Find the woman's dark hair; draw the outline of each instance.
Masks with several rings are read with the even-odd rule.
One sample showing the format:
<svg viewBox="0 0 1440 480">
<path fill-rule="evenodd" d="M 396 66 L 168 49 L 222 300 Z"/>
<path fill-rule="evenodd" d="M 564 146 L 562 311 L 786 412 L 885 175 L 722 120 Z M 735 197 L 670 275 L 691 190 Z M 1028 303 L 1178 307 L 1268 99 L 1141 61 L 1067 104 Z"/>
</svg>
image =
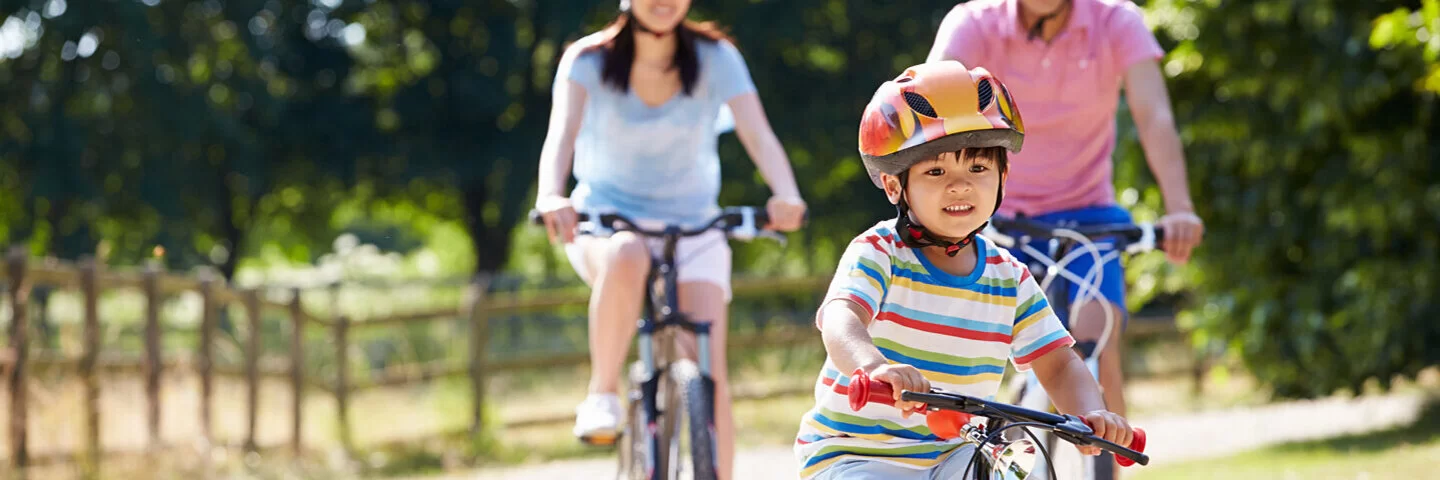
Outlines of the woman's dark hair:
<svg viewBox="0 0 1440 480">
<path fill-rule="evenodd" d="M 604 42 L 598 45 L 602 49 L 603 55 L 601 76 L 602 82 L 624 92 L 628 92 L 631 72 L 635 56 L 635 44 L 634 33 L 638 23 L 630 12 L 623 12 L 605 28 L 615 32 Z M 691 94 L 698 80 L 700 68 L 696 45 L 699 40 L 713 42 L 732 41 L 723 31 L 719 25 L 713 22 L 698 22 L 686 19 L 676 28 L 674 37 L 677 43 L 672 66 L 679 69 L 683 91 L 687 95 Z"/>
</svg>

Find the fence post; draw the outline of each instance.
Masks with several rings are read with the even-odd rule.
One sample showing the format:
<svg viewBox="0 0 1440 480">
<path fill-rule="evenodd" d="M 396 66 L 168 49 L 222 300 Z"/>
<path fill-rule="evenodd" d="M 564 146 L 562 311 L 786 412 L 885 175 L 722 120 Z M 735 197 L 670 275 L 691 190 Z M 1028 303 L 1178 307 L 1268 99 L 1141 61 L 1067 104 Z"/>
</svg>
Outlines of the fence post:
<svg viewBox="0 0 1440 480">
<path fill-rule="evenodd" d="M 470 371 L 472 383 L 472 416 L 471 435 L 472 439 L 478 437 L 483 428 L 483 409 L 485 402 L 485 390 L 486 376 L 484 370 L 487 344 L 489 336 L 488 329 L 489 318 L 483 306 L 490 281 L 489 275 L 482 274 L 474 278 L 470 286 L 468 312 L 470 324 Z"/>
<path fill-rule="evenodd" d="M 303 421 L 302 412 L 304 392 L 303 377 L 304 355 L 303 348 L 303 334 L 304 328 L 301 298 L 301 288 L 293 288 L 293 295 L 290 307 L 290 311 L 292 323 L 290 361 L 291 377 L 291 383 L 293 395 L 292 412 L 292 446 L 293 452 L 297 457 L 301 454 L 302 442 L 302 427 Z"/>
<path fill-rule="evenodd" d="M 27 304 L 29 286 L 25 277 L 28 253 L 24 246 L 16 246 L 11 249 L 7 258 L 7 264 L 9 280 L 8 293 L 12 309 L 10 328 L 10 353 L 13 357 L 9 373 L 8 384 L 10 395 L 10 432 L 11 460 L 19 477 L 24 478 L 28 467 L 27 422 L 27 390 L 26 375 L 28 348 Z"/>
<path fill-rule="evenodd" d="M 84 402 L 86 453 L 83 461 L 87 477 L 93 478 L 98 477 L 100 460 L 102 453 L 100 439 L 99 388 L 96 369 L 100 347 L 100 333 L 98 313 L 98 306 L 97 263 L 93 257 L 85 257 L 81 263 L 81 287 L 84 298 L 83 315 L 83 351 L 80 368 L 84 392 Z"/>
<path fill-rule="evenodd" d="M 349 400 L 349 374 L 348 369 L 349 343 L 348 334 L 350 319 L 344 315 L 337 315 L 335 330 L 337 375 L 335 387 L 335 395 L 340 439 L 345 450 L 350 452 L 353 448 L 348 412 Z"/>
<path fill-rule="evenodd" d="M 248 319 L 248 336 L 245 351 L 245 371 L 247 387 L 246 436 L 244 447 L 247 452 L 255 452 L 258 448 L 256 441 L 257 425 L 259 380 L 258 367 L 258 360 L 260 355 L 261 337 L 261 315 L 258 289 L 249 289 L 245 291 L 244 301 Z"/>
<path fill-rule="evenodd" d="M 143 289 L 146 297 L 145 328 L 144 332 L 146 355 L 145 359 L 146 387 L 148 410 L 149 448 L 159 447 L 161 435 L 161 410 L 160 379 L 163 366 L 161 362 L 161 342 L 159 316 L 161 300 L 158 286 L 159 262 L 151 259 L 146 265 L 143 276 Z"/>
<path fill-rule="evenodd" d="M 216 315 L 213 292 L 215 276 L 211 270 L 207 269 L 200 273 L 199 287 L 202 303 L 200 331 L 197 358 L 198 367 L 201 379 L 200 417 L 202 438 L 207 448 L 213 443 L 212 420 L 213 374 L 212 344 L 216 323 Z"/>
</svg>

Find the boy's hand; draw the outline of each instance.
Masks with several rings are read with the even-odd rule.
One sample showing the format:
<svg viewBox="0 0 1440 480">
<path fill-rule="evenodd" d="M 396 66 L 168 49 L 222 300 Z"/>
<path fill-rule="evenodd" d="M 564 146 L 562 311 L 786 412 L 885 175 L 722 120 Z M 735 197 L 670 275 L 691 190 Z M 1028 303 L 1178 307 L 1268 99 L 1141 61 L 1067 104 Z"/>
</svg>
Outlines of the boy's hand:
<svg viewBox="0 0 1440 480">
<path fill-rule="evenodd" d="M 1128 446 L 1133 439 L 1133 431 L 1124 417 L 1105 410 L 1096 410 L 1082 416 L 1090 426 L 1097 436 L 1121 446 Z M 1076 446 L 1082 454 L 1092 456 L 1098 455 L 1103 451 L 1095 446 Z"/>
<path fill-rule="evenodd" d="M 902 364 L 884 364 L 876 367 L 865 369 L 871 379 L 888 383 L 893 387 L 893 397 L 895 401 L 895 407 L 901 409 L 903 418 L 908 418 L 922 403 L 901 400 L 902 391 L 907 391 L 926 393 L 930 392 L 931 387 L 927 379 L 913 366 Z"/>
</svg>

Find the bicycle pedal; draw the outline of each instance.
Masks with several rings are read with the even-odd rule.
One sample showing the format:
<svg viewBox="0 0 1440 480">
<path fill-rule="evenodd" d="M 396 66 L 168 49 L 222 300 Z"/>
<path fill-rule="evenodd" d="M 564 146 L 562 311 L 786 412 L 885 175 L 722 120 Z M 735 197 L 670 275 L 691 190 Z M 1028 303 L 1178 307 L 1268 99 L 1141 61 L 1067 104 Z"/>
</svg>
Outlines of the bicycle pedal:
<svg viewBox="0 0 1440 480">
<path fill-rule="evenodd" d="M 619 433 L 595 433 L 578 437 L 581 442 L 588 445 L 606 447 L 615 445 L 619 437 Z"/>
</svg>

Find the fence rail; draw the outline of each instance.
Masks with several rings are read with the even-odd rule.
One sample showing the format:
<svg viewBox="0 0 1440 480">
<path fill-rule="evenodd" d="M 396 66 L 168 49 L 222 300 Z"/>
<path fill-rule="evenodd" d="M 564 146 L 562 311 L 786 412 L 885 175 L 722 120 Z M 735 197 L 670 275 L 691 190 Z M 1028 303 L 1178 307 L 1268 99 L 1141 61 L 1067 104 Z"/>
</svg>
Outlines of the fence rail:
<svg viewBox="0 0 1440 480">
<path fill-rule="evenodd" d="M 200 378 L 200 406 L 196 416 L 204 442 L 212 444 L 214 377 L 242 378 L 246 386 L 246 434 L 239 446 L 252 452 L 259 448 L 255 441 L 260 378 L 285 378 L 293 391 L 317 390 L 335 397 L 340 441 L 348 448 L 352 446 L 349 405 L 352 393 L 367 389 L 417 384 L 443 378 L 469 377 L 472 400 L 470 434 L 477 434 L 482 428 L 487 379 L 497 373 L 586 364 L 589 354 L 581 352 L 489 358 L 486 351 L 492 316 L 544 311 L 588 303 L 588 290 L 573 289 L 521 294 L 490 294 L 490 279 L 482 276 L 470 282 L 461 301 L 455 306 L 355 320 L 333 309 L 329 318 L 304 311 L 298 286 L 284 286 L 291 294 L 287 303 L 268 299 L 260 294 L 273 287 L 235 288 L 210 271 L 187 276 L 164 272 L 153 262 L 140 272 L 106 271 L 87 258 L 76 264 L 54 261 L 33 262 L 22 248 L 9 251 L 0 281 L 4 284 L 11 311 L 8 346 L 0 351 L 0 367 L 10 391 L 9 462 L 21 475 L 32 460 L 27 449 L 27 383 L 32 372 L 74 372 L 81 377 L 83 393 L 84 459 L 97 473 L 100 458 L 106 454 L 100 441 L 99 373 L 138 373 L 145 379 L 148 449 L 160 449 L 161 413 L 160 379 L 165 372 L 195 372 Z M 402 365 L 358 381 L 350 377 L 348 362 L 355 332 L 460 318 L 470 326 L 466 360 Z M 30 290 L 35 287 L 79 291 L 83 297 L 82 352 L 77 358 L 43 352 L 31 355 L 27 310 Z M 102 292 L 115 289 L 139 290 L 145 295 L 143 354 L 122 355 L 102 351 L 98 299 Z M 202 304 L 194 352 L 164 354 L 161 347 L 160 307 L 166 297 L 185 292 L 198 292 Z M 218 365 L 214 359 L 218 309 L 228 305 L 245 307 L 248 333 L 243 339 L 243 365 Z M 736 333 L 729 343 L 732 349 L 768 348 L 820 342 L 813 329 L 802 326 Z M 304 372 L 305 344 L 302 337 L 307 328 L 327 330 L 338 361 L 333 378 L 316 378 Z M 737 279 L 732 286 L 735 296 L 823 291 L 829 277 L 772 279 Z M 288 355 L 284 358 L 260 357 L 261 310 L 282 311 L 287 319 Z M 290 448 L 298 454 L 304 445 L 301 433 L 304 394 L 295 394 L 291 403 Z M 1174 334 L 1173 322 L 1132 321 L 1127 337 Z M 506 426 L 521 426 L 568 420 L 565 416 L 505 420 Z M 750 391 L 738 388 L 736 398 L 775 395 L 775 391 Z"/>
</svg>

